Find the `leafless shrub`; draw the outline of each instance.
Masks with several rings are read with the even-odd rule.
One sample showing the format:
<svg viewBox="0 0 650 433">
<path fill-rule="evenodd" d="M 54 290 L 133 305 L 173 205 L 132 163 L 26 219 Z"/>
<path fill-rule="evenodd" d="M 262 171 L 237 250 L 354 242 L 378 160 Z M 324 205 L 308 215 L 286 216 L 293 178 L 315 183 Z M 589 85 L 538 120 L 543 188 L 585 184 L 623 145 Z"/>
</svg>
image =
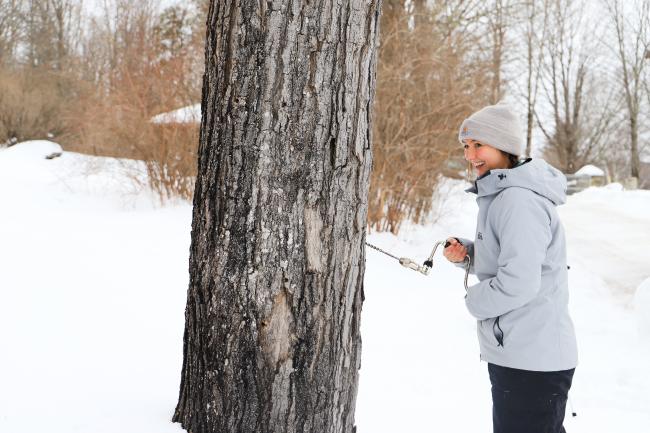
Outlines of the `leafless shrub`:
<svg viewBox="0 0 650 433">
<path fill-rule="evenodd" d="M 191 199 L 196 171 L 196 149 L 198 145 L 198 125 L 181 123 L 165 124 L 152 123 L 151 118 L 161 112 L 187 104 L 168 83 L 170 70 L 163 72 L 157 69 L 152 69 L 144 82 L 123 72 L 122 83 L 107 96 L 88 95 L 86 99 L 81 101 L 76 112 L 71 112 L 68 120 L 72 133 L 66 137 L 67 147 L 78 151 L 97 155 L 137 159 L 145 162 L 151 188 L 164 200 L 179 196 L 187 199 Z"/>
<path fill-rule="evenodd" d="M 57 73 L 35 69 L 16 70 L 0 69 L 0 143 L 14 138 L 20 141 L 58 135 L 63 131 L 62 110 L 74 97 L 76 84 L 70 77 L 63 73 Z"/>
<path fill-rule="evenodd" d="M 478 2 L 436 2 L 432 9 L 422 4 L 410 11 L 405 10 L 402 2 L 388 2 L 384 3 L 378 64 L 373 138 L 374 162 L 369 199 L 368 225 L 374 229 L 396 233 L 405 219 L 421 223 L 431 209 L 432 197 L 440 173 L 457 177 L 462 168 L 462 151 L 457 139 L 457 128 L 466 116 L 487 103 L 492 92 L 489 72 L 490 63 L 473 49 L 476 32 L 471 31 L 478 9 Z"/>
</svg>

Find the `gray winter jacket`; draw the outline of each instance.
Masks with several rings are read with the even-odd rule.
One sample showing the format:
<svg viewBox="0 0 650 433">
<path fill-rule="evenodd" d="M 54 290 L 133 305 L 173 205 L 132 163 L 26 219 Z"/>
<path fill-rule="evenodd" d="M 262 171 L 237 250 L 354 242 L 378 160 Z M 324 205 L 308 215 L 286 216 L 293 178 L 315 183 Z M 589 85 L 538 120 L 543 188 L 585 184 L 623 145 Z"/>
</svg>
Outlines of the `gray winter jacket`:
<svg viewBox="0 0 650 433">
<path fill-rule="evenodd" d="M 478 319 L 478 334 L 482 360 L 505 367 L 537 371 L 557 371 L 575 368 L 577 364 L 577 349 L 575 333 L 568 309 L 568 280 L 565 235 L 555 207 L 566 201 L 566 179 L 564 175 L 541 159 L 533 159 L 511 169 L 495 169 L 478 179 L 473 187 L 466 191 L 476 193 L 479 209 L 475 242 L 459 239 L 467 247 L 473 263 L 471 270 L 481 282 L 468 288 L 465 300 L 469 312 Z"/>
</svg>

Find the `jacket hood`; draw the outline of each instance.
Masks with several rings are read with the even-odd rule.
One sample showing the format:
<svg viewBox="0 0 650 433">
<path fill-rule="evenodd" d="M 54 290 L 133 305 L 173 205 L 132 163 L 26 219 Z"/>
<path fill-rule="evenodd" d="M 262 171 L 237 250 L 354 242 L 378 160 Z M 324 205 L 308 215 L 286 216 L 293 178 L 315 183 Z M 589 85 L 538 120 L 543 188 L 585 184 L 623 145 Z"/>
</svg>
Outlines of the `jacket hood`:
<svg viewBox="0 0 650 433">
<path fill-rule="evenodd" d="M 542 159 L 527 159 L 525 162 L 511 169 L 496 169 L 492 170 L 476 180 L 473 186 L 465 191 L 475 193 L 480 197 L 496 194 L 509 187 L 519 187 L 528 189 L 548 199 L 556 205 L 560 205 L 566 203 L 566 195 L 567 183 L 565 175 Z"/>
</svg>

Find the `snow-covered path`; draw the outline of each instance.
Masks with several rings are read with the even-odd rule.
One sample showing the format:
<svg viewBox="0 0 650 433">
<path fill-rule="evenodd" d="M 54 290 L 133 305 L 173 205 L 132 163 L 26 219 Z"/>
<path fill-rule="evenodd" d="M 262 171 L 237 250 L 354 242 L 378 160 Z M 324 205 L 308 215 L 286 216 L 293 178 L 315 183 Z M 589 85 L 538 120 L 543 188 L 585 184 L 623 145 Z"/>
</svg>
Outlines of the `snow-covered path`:
<svg viewBox="0 0 650 433">
<path fill-rule="evenodd" d="M 569 204 L 559 209 L 566 228 L 569 251 L 573 254 L 570 261 L 594 270 L 612 290 L 620 294 L 632 295 L 641 282 L 650 275 L 650 199 L 646 191 L 620 191 L 615 186 L 607 189 L 589 190 L 570 198 Z"/>
<path fill-rule="evenodd" d="M 0 433 L 169 433 L 183 431 L 170 420 L 177 396 L 180 375 L 191 209 L 187 202 L 159 208 L 147 192 L 133 187 L 123 163 L 66 153 L 48 162 L 42 155 L 52 150 L 51 143 L 33 143 L 0 153 Z M 357 410 L 359 433 L 432 432 L 446 431 L 480 433 L 491 431 L 490 391 L 485 363 L 479 362 L 474 321 L 464 308 L 463 271 L 438 258 L 429 277 L 404 269 L 388 258 L 368 249 L 362 322 L 363 354 Z M 650 302 L 634 304 L 633 290 L 640 280 L 650 277 L 649 242 L 650 192 L 598 188 L 572 196 L 560 210 L 568 235 L 572 313 L 579 338 L 580 363 L 571 394 L 578 417 L 565 422 L 569 433 L 650 432 L 650 319 Z M 463 184 L 449 183 L 444 216 L 434 225 L 405 227 L 398 238 L 386 233 L 371 234 L 368 240 L 397 254 L 420 260 L 428 255 L 434 242 L 451 235 L 473 237 L 476 206 L 471 196 L 462 193 Z"/>
</svg>

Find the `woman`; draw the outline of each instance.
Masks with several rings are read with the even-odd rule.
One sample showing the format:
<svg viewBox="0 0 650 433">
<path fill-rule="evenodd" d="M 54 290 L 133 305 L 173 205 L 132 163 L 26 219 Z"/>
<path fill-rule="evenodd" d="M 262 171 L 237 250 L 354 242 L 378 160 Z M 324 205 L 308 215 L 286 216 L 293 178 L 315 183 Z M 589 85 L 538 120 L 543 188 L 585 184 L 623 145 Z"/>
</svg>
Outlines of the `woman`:
<svg viewBox="0 0 650 433">
<path fill-rule="evenodd" d="M 517 118 L 506 105 L 499 104 L 481 109 L 462 122 L 458 138 L 464 146 L 464 157 L 475 170 L 477 177 L 473 187 L 467 190 L 477 195 L 479 209 L 475 241 L 450 237 L 450 244 L 444 251 L 445 258 L 462 266 L 466 254 L 472 258 L 470 272 L 475 273 L 480 282 L 468 288 L 465 300 L 468 310 L 477 320 L 481 359 L 487 362 L 492 388 L 494 433 L 564 433 L 563 423 L 567 397 L 577 362 L 577 351 L 575 333 L 568 309 L 568 293 L 565 234 L 555 207 L 566 202 L 566 177 L 541 159 L 517 160 L 522 151 L 523 137 Z"/>
</svg>

